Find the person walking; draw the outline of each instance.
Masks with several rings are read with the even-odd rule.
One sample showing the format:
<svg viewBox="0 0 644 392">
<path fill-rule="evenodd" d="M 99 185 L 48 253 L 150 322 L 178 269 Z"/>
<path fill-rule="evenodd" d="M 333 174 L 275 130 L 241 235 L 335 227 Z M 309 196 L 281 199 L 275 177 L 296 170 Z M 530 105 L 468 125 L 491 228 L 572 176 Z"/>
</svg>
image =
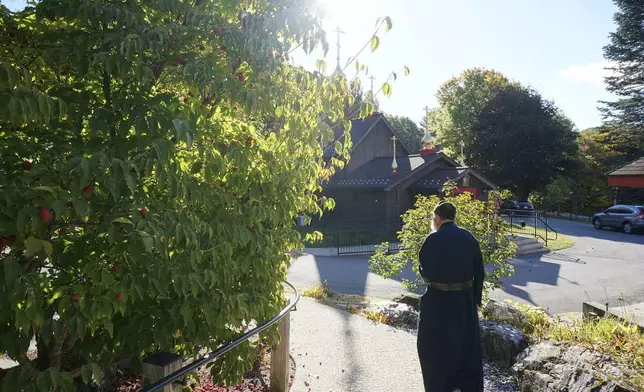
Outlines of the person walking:
<svg viewBox="0 0 644 392">
<path fill-rule="evenodd" d="M 454 223 L 457 211 L 453 204 L 443 201 L 434 208 L 432 219 L 432 233 L 427 236 L 419 252 L 420 273 L 426 283 L 427 289 L 421 300 L 417 344 L 418 352 L 424 384 L 425 392 L 483 392 L 483 373 L 478 311 L 482 301 L 482 291 L 485 272 L 479 242 L 470 232 L 459 227 Z"/>
</svg>

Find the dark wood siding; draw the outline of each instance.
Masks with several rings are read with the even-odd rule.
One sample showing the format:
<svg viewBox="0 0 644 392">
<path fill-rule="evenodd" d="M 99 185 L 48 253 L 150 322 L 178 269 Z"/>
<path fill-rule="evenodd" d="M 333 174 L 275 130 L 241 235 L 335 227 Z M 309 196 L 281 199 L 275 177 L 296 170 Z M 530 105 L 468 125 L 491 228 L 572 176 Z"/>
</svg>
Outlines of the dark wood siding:
<svg viewBox="0 0 644 392">
<path fill-rule="evenodd" d="M 383 121 L 378 121 L 364 139 L 355 146 L 350 160 L 346 168 L 346 172 L 350 172 L 375 158 L 386 157 L 393 157 L 393 142 L 391 139 L 394 135 L 388 125 Z M 401 143 L 397 141 L 396 146 L 396 156 L 400 157 L 408 155 Z"/>
</svg>

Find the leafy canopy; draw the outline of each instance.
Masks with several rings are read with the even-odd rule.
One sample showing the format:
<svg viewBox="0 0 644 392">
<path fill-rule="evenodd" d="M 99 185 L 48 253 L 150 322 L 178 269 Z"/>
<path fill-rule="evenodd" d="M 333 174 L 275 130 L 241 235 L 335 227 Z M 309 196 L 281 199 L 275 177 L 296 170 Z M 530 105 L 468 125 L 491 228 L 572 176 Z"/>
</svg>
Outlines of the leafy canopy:
<svg viewBox="0 0 644 392">
<path fill-rule="evenodd" d="M 447 196 L 443 200 L 453 203 L 457 209 L 456 224 L 465 229 L 470 231 L 480 243 L 483 256 L 483 261 L 487 271 L 485 280 L 484 293 L 485 299 L 491 290 L 500 287 L 500 278 L 513 274 L 513 269 L 509 262 L 516 254 L 516 245 L 506 239 L 505 223 L 496 213 L 496 209 L 493 202 L 485 202 L 477 200 L 467 193 L 450 197 L 455 185 L 447 183 L 444 191 Z M 402 216 L 404 224 L 402 230 L 398 233 L 400 253 L 387 254 L 388 246 L 384 245 L 378 246 L 375 253 L 370 259 L 371 269 L 376 273 L 388 279 L 399 274 L 412 262 L 418 277 L 415 281 L 403 281 L 408 288 L 418 287 L 423 282 L 418 269 L 419 262 L 418 255 L 421 247 L 426 237 L 431 231 L 431 215 L 435 207 L 441 200 L 436 196 L 427 197 L 419 196 L 416 201 L 414 208 L 409 210 Z"/>
<path fill-rule="evenodd" d="M 558 176 L 574 168 L 578 151 L 573 123 L 563 115 L 553 103 L 544 99 L 534 90 L 516 85 L 509 85 L 494 90 L 491 97 L 475 120 L 471 128 L 477 141 L 467 150 L 468 164 L 484 172 L 492 180 L 504 188 L 512 190 L 521 199 L 526 201 L 531 191 L 543 189 Z"/>
<path fill-rule="evenodd" d="M 139 359 L 156 350 L 191 355 L 203 348 L 213 349 L 237 336 L 253 322 L 264 322 L 276 314 L 284 303 L 283 286 L 289 261 L 288 251 L 300 245 L 300 236 L 292 229 L 294 217 L 301 212 L 316 214 L 333 202 L 318 200 L 319 179 L 329 176 L 340 159 L 325 164 L 320 146 L 334 135 L 328 124 L 346 124 L 345 105 L 350 99 L 346 81 L 340 73 L 329 77 L 288 64 L 288 53 L 297 45 L 309 52 L 319 45 L 328 48 L 324 33 L 307 0 L 258 0 L 241 12 L 238 2 L 155 0 L 144 2 L 97 2 L 89 0 L 42 0 L 17 13 L 1 8 L 0 84 L 0 351 L 21 362 L 19 367 L 0 375 L 4 390 L 74 390 L 72 373 L 80 369 L 83 383 L 100 380 L 103 369 L 122 359 Z M 254 357 L 253 347 L 246 343 L 212 368 L 218 382 L 235 382 Z M 26 355 L 32 337 L 37 341 L 38 359 L 31 362 Z M 346 156 L 347 146 L 337 143 L 339 157 Z M 275 337 L 274 331 L 264 336 L 270 343 Z"/>
</svg>

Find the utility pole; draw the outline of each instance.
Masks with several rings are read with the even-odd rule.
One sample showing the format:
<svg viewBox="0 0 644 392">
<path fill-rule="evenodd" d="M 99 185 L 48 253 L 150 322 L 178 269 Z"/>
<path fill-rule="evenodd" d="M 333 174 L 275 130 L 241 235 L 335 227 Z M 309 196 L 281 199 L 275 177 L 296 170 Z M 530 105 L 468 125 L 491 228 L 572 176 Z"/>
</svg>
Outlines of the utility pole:
<svg viewBox="0 0 644 392">
<path fill-rule="evenodd" d="M 341 49 L 340 42 L 340 35 L 345 33 L 345 32 L 341 30 L 339 26 L 333 31 L 337 33 L 337 44 L 336 42 L 337 50 L 337 59 L 336 72 L 342 72 L 342 70 L 340 64 L 340 47 Z"/>
</svg>

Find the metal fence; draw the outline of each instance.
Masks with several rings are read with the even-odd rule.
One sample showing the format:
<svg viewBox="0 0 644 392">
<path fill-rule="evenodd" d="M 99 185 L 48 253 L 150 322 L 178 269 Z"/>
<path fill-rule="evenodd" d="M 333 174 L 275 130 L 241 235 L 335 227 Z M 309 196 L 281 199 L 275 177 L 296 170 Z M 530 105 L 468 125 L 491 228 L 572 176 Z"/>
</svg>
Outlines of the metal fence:
<svg viewBox="0 0 644 392">
<path fill-rule="evenodd" d="M 358 221 L 354 222 L 345 222 L 337 223 L 331 226 L 311 227 L 306 228 L 306 232 L 318 231 L 322 233 L 324 237 L 321 243 L 311 244 L 314 246 L 337 248 L 337 255 L 358 254 L 373 253 L 377 246 L 385 242 L 389 243 L 388 252 L 395 252 L 399 250 L 398 233 L 403 227 L 403 222 L 379 223 L 368 221 Z"/>
<path fill-rule="evenodd" d="M 528 211 L 508 210 L 505 215 L 501 215 L 507 223 L 508 230 L 511 234 L 532 236 L 543 241 L 547 247 L 549 241 L 556 241 L 558 238 L 558 232 L 551 227 L 548 223 L 548 217 L 544 214 L 539 213 L 532 211 Z"/>
<path fill-rule="evenodd" d="M 285 282 L 295 293 L 295 298 L 274 317 L 270 320 L 247 332 L 236 339 L 212 352 L 200 358 L 165 377 L 146 388 L 140 392 L 152 392 L 161 391 L 164 387 L 173 383 L 183 378 L 189 373 L 227 353 L 247 340 L 256 335 L 264 331 L 274 325 L 289 314 L 293 310 L 300 299 L 300 292 L 294 285 L 287 281 Z"/>
</svg>

